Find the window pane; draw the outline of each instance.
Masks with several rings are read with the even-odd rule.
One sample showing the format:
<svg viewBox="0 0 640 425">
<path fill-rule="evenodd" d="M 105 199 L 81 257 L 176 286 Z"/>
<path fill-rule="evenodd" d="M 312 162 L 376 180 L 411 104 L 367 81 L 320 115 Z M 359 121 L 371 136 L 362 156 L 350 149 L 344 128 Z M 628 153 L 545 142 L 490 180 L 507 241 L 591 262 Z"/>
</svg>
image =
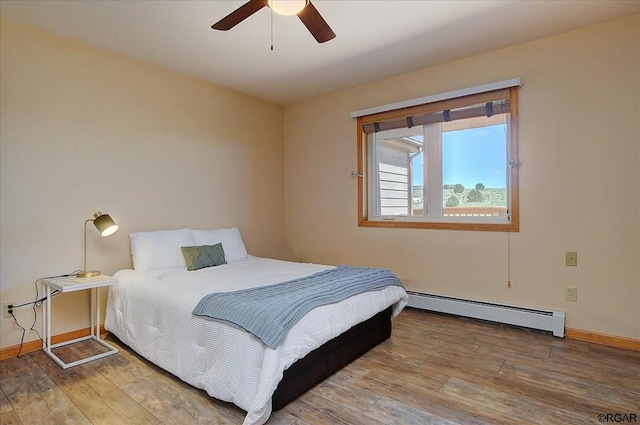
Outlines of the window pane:
<svg viewBox="0 0 640 425">
<path fill-rule="evenodd" d="M 506 124 L 496 124 L 451 130 L 444 129 L 442 139 L 443 202 L 444 206 L 443 212 L 444 216 L 493 216 L 506 215 L 508 206 L 507 191 L 507 155 Z"/>
<path fill-rule="evenodd" d="M 416 174 L 423 172 L 414 170 L 415 163 L 414 157 L 421 154 L 422 148 L 422 136 L 411 136 L 416 130 L 403 129 L 377 133 L 375 146 L 376 170 L 376 179 L 375 184 L 377 196 L 377 215 L 384 216 L 406 216 L 414 214 L 414 204 L 421 208 L 420 200 L 415 204 L 413 187 L 416 178 L 423 179 Z"/>
<path fill-rule="evenodd" d="M 414 154 L 411 159 L 412 192 L 412 210 L 410 214 L 420 216 L 424 215 L 424 152 L 421 150 Z"/>
<path fill-rule="evenodd" d="M 358 169 L 360 180 L 358 187 L 358 222 L 360 226 L 398 228 L 414 228 L 499 231 L 519 231 L 518 180 L 518 168 L 509 164 L 518 164 L 518 145 L 517 88 L 510 88 L 429 103 L 416 106 L 366 115 L 358 118 L 358 125 L 361 130 L 358 140 Z"/>
</svg>

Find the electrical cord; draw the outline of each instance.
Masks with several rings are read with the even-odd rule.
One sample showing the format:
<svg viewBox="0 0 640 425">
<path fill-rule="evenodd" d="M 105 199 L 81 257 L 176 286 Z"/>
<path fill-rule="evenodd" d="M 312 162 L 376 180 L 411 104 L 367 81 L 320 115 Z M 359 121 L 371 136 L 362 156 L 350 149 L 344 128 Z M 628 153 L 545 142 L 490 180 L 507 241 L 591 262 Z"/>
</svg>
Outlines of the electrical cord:
<svg viewBox="0 0 640 425">
<path fill-rule="evenodd" d="M 17 358 L 21 358 L 23 354 L 21 354 L 23 349 L 25 336 L 27 331 L 34 331 L 45 347 L 46 343 L 38 332 L 34 327 L 37 320 L 37 314 L 36 307 L 40 307 L 47 300 L 47 296 L 40 298 L 38 283 L 45 279 L 48 279 L 73 276 L 82 270 L 76 270 L 71 273 L 53 276 L 50 276 L 37 279 L 34 283 L 35 291 L 35 297 L 34 301 L 28 302 L 18 305 L 14 305 L 10 306 L 9 313 L 13 319 L 16 326 L 22 330 L 22 333 L 18 352 L 16 356 Z M 33 321 L 29 329 L 27 329 L 20 325 L 13 311 L 17 308 L 23 307 L 28 305 L 32 305 L 33 315 Z M 60 290 L 55 290 L 49 295 L 53 297 L 60 294 Z"/>
</svg>

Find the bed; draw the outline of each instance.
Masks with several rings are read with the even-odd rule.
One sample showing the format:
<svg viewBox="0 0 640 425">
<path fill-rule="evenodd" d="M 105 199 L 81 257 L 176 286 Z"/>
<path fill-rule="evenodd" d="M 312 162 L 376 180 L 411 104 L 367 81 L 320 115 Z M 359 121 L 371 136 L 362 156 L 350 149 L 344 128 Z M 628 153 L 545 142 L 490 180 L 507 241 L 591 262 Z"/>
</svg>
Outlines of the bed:
<svg viewBox="0 0 640 425">
<path fill-rule="evenodd" d="M 388 337 L 391 331 L 391 317 L 399 314 L 407 302 L 407 295 L 402 286 L 390 286 L 354 295 L 340 301 L 315 307 L 299 319 L 277 346 L 270 348 L 249 332 L 236 326 L 192 314 L 194 308 L 206 295 L 273 285 L 315 275 L 331 270 L 333 266 L 291 262 L 248 256 L 237 228 L 200 231 L 187 229 L 158 232 L 143 232 L 130 235 L 134 270 L 121 270 L 114 275 L 119 282 L 109 288 L 105 324 L 105 328 L 142 356 L 193 386 L 205 390 L 210 396 L 236 405 L 247 412 L 243 425 L 261 424 L 267 421 L 273 410 L 279 409 L 308 389 Z M 224 264 L 190 270 L 181 251 L 182 247 L 218 246 L 224 248 Z"/>
</svg>

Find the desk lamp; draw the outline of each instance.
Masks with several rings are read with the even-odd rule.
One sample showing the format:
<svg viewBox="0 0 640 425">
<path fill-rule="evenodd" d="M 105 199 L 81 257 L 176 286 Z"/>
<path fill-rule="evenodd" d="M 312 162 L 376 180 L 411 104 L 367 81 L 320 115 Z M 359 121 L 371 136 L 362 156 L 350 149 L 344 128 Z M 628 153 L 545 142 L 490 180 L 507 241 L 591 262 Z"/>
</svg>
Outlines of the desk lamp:
<svg viewBox="0 0 640 425">
<path fill-rule="evenodd" d="M 100 270 L 94 270 L 88 271 L 86 266 L 87 228 L 87 223 L 92 222 L 102 237 L 108 236 L 116 232 L 119 227 L 109 215 L 100 212 L 96 212 L 91 219 L 85 220 L 84 233 L 84 250 L 83 271 L 76 274 L 77 277 L 82 278 L 88 278 L 102 275 Z"/>
</svg>

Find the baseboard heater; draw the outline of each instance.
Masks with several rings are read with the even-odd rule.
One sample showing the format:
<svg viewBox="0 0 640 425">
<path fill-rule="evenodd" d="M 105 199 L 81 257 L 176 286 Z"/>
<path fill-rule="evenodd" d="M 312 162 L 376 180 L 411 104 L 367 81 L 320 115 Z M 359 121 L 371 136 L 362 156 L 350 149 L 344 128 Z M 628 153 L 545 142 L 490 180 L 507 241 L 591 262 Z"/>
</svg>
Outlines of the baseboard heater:
<svg viewBox="0 0 640 425">
<path fill-rule="evenodd" d="M 484 302 L 410 291 L 407 291 L 409 298 L 408 306 L 420 309 L 489 321 L 551 332 L 557 337 L 564 337 L 565 319 L 565 312 L 553 311 L 546 311 Z"/>
</svg>

